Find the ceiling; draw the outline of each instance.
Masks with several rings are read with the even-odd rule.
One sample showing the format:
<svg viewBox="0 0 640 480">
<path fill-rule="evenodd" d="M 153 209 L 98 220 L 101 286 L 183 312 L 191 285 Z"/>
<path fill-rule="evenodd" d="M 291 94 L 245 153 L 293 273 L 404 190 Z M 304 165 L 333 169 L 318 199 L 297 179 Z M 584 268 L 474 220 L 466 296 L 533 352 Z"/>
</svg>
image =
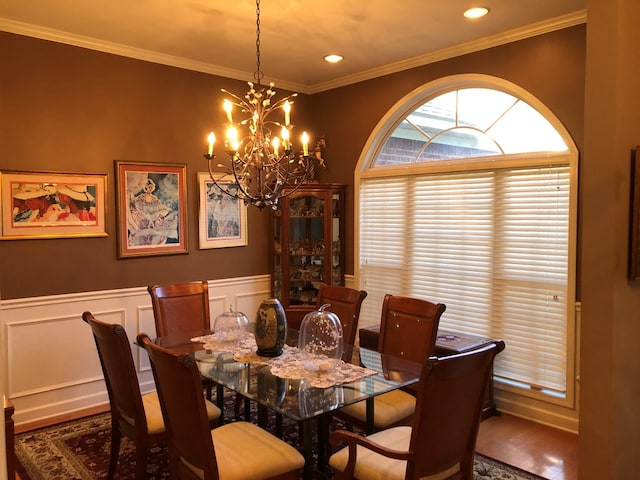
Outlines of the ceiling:
<svg viewBox="0 0 640 480">
<path fill-rule="evenodd" d="M 586 0 L 481 0 L 477 3 L 468 0 L 263 0 L 260 9 L 261 70 L 265 73 L 265 82 L 274 81 L 278 86 L 306 93 L 312 93 L 368 79 L 577 24 L 586 22 Z M 251 80 L 256 69 L 256 4 L 253 0 L 3 0 L 0 4 L 0 30 L 46 39 L 126 56 L 244 80 Z M 465 19 L 462 14 L 467 7 L 479 5 L 487 7 L 491 10 L 486 17 L 474 20 Z M 346 60 L 337 64 L 328 64 L 322 58 L 328 53 L 340 53 Z"/>
</svg>

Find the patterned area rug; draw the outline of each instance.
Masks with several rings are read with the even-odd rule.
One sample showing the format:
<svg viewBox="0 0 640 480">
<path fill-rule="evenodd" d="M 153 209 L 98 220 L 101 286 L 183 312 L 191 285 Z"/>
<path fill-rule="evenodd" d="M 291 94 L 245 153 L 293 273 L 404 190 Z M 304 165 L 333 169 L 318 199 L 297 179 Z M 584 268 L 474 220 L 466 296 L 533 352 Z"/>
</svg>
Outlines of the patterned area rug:
<svg viewBox="0 0 640 480">
<path fill-rule="evenodd" d="M 110 414 L 101 414 L 17 435 L 15 441 L 18 472 L 23 480 L 92 480 L 106 478 L 109 456 L 110 434 Z M 475 464 L 475 480 L 540 480 L 542 478 L 476 453 Z M 135 445 L 123 437 L 116 479 L 134 480 L 135 472 Z M 147 471 L 147 480 L 169 480 L 166 446 L 159 446 L 153 449 Z M 299 443 L 296 424 L 284 419 L 284 438 L 295 445 Z M 317 478 L 332 478 L 331 473 L 319 474 Z M 232 405 L 224 411 L 232 412 Z M 275 421 L 270 421 L 268 425 L 274 425 Z"/>
</svg>

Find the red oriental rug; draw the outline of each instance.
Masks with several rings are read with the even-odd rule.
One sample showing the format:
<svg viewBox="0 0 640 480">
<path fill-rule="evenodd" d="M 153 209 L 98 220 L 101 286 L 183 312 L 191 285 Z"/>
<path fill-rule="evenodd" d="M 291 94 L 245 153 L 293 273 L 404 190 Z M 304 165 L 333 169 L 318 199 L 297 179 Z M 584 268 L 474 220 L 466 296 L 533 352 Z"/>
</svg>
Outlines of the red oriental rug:
<svg viewBox="0 0 640 480">
<path fill-rule="evenodd" d="M 93 480 L 106 478 L 109 457 L 110 435 L 110 414 L 100 414 L 16 435 L 15 442 L 17 462 L 17 470 L 22 480 Z M 484 456 L 476 454 L 474 480 L 540 480 L 542 478 Z M 151 453 L 147 471 L 147 480 L 169 480 L 167 452 L 166 446 L 161 445 L 154 448 Z M 135 475 L 135 444 L 123 437 L 116 478 L 123 480 L 133 480 Z M 284 439 L 294 445 L 299 445 L 297 422 L 283 420 Z M 318 478 L 332 478 L 331 472 L 322 474 L 318 473 Z M 225 411 L 234 411 L 231 403 Z M 275 421 L 269 421 L 270 426 L 275 426 Z"/>
</svg>

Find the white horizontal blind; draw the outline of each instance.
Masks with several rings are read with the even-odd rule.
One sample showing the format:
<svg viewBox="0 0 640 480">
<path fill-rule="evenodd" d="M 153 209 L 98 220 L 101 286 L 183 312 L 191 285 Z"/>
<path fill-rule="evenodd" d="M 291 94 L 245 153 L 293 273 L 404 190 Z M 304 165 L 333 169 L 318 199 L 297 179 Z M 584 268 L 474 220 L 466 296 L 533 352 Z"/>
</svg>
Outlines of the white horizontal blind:
<svg viewBox="0 0 640 480">
<path fill-rule="evenodd" d="M 360 190 L 360 283 L 369 294 L 361 316 L 369 323 L 378 323 L 382 299 L 386 293 L 419 297 L 446 304 L 447 309 L 441 320 L 442 328 L 503 339 L 508 347 L 496 360 L 494 374 L 538 388 L 562 392 L 566 390 L 569 199 L 569 166 L 561 165 L 542 168 L 508 168 L 489 171 L 437 174 L 363 179 Z"/>
</svg>

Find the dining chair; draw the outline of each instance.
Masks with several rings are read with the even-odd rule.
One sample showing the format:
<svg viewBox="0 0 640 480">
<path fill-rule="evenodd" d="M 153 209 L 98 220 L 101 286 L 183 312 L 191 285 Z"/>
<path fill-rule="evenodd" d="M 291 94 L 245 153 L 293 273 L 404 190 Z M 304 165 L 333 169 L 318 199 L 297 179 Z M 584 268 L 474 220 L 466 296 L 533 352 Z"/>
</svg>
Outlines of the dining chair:
<svg viewBox="0 0 640 480">
<path fill-rule="evenodd" d="M 91 328 L 103 372 L 109 399 L 112 428 L 108 479 L 113 479 L 117 465 L 122 434 L 130 439 L 136 444 L 136 466 L 135 479 L 141 480 L 146 478 L 146 469 L 150 446 L 166 440 L 166 433 L 157 392 L 141 394 L 130 345 L 126 332 L 121 325 L 105 323 L 95 318 L 92 313 L 87 311 L 82 314 L 83 319 Z M 215 423 L 220 414 L 220 410 L 208 401 L 207 409 L 209 421 Z"/>
<path fill-rule="evenodd" d="M 440 318 L 446 309 L 443 303 L 433 303 L 427 300 L 410 297 L 386 294 L 383 301 L 377 351 L 387 355 L 406 359 L 420 364 L 435 353 L 435 345 Z M 373 402 L 373 425 L 367 421 L 367 411 L 366 402 L 362 401 L 342 408 L 336 412 L 336 416 L 371 433 L 377 430 L 401 424 L 408 424 L 415 409 L 416 401 L 414 387 L 396 390 L 374 397 Z"/>
<path fill-rule="evenodd" d="M 208 288 L 208 282 L 204 281 L 187 282 L 158 285 L 150 285 L 147 289 L 151 297 L 156 331 L 156 336 L 165 336 L 174 334 L 203 332 L 212 328 L 211 324 Z M 211 400 L 213 388 L 216 384 L 202 376 L 201 381 L 207 395 L 207 399 Z M 222 393 L 222 389 L 218 389 L 218 393 Z"/>
<path fill-rule="evenodd" d="M 323 284 L 319 289 L 318 293 L 317 304 L 318 308 L 325 304 L 329 304 L 326 310 L 336 314 L 342 323 L 344 343 L 348 345 L 354 345 L 358 324 L 359 317 L 362 303 L 367 296 L 367 292 L 363 290 L 358 290 L 341 286 L 331 286 Z"/>
<path fill-rule="evenodd" d="M 495 341 L 483 347 L 463 353 L 439 358 L 432 356 L 423 364 L 417 396 L 416 410 L 410 426 L 397 426 L 377 432 L 366 437 L 347 430 L 337 430 L 331 434 L 331 443 L 337 445 L 346 442 L 346 446 L 331 456 L 328 463 L 334 470 L 336 480 L 382 478 L 392 480 L 436 479 L 441 480 L 473 480 L 474 451 L 481 417 L 484 394 L 489 381 L 495 356 L 505 348 L 504 341 Z"/>
<path fill-rule="evenodd" d="M 165 336 L 178 333 L 193 332 L 200 332 L 211 328 L 208 284 L 205 280 L 192 282 L 176 283 L 161 285 L 150 285 L 147 289 L 151 297 L 157 336 Z"/>
<path fill-rule="evenodd" d="M 266 479 L 299 480 L 305 459 L 295 448 L 252 423 L 241 421 L 228 423 L 210 431 L 207 427 L 203 397 L 201 393 L 200 374 L 193 355 L 179 354 L 154 344 L 146 334 L 142 333 L 137 336 L 138 343 L 146 348 L 150 359 L 168 435 L 170 458 L 170 474 L 172 479 L 189 480 L 215 480 L 236 479 L 257 480 Z"/>
</svg>

